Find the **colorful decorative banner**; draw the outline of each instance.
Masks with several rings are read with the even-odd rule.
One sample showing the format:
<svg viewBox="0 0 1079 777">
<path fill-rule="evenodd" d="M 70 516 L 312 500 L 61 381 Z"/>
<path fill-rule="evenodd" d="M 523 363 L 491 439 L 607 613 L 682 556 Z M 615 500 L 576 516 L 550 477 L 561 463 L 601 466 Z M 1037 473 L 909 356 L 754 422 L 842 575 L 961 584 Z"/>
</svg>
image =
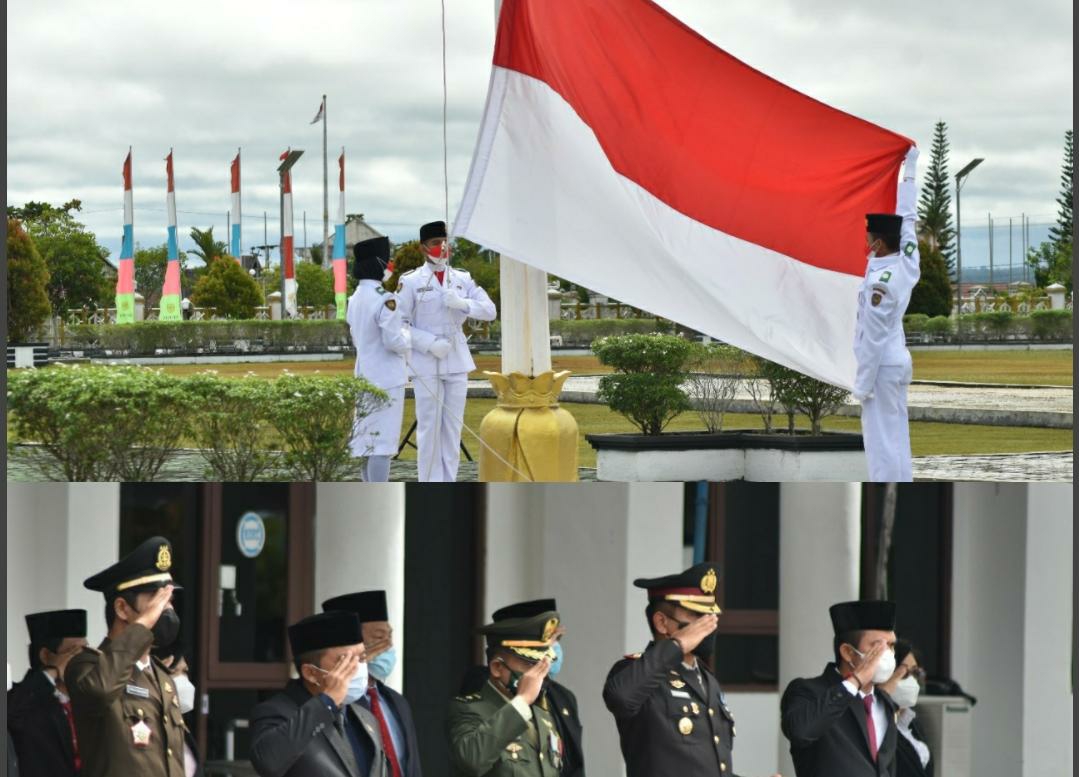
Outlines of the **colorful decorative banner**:
<svg viewBox="0 0 1079 777">
<path fill-rule="evenodd" d="M 288 317 L 296 317 L 298 312 L 297 305 L 297 283 L 295 278 L 294 257 L 293 220 L 293 209 L 291 183 L 291 170 L 284 172 L 282 208 L 282 231 L 280 247 L 281 264 L 284 278 L 285 310 Z M 279 157 L 283 162 L 288 155 L 289 149 Z"/>
<path fill-rule="evenodd" d="M 239 262 L 242 255 L 241 240 L 241 187 L 240 183 L 241 175 L 240 148 L 231 166 L 231 254 Z"/>
<path fill-rule="evenodd" d="M 337 320 L 344 320 L 347 306 L 347 265 L 345 239 L 345 173 L 344 168 L 345 162 L 344 147 L 339 158 L 339 205 L 337 222 L 335 224 L 335 231 L 333 255 L 333 265 L 336 316 Z"/>
<path fill-rule="evenodd" d="M 132 174 L 132 152 L 129 146 L 129 152 L 124 162 L 123 169 L 124 191 L 124 217 L 122 245 L 119 260 L 115 302 L 116 303 L 116 323 L 134 323 L 134 268 L 133 245 L 133 207 Z"/>
<path fill-rule="evenodd" d="M 167 188 L 166 204 L 168 217 L 167 236 L 167 245 L 168 257 L 160 307 L 159 319 L 165 321 L 182 321 L 181 301 L 180 266 L 178 254 L 176 208 L 174 190 L 173 153 L 171 148 L 166 160 Z"/>
</svg>

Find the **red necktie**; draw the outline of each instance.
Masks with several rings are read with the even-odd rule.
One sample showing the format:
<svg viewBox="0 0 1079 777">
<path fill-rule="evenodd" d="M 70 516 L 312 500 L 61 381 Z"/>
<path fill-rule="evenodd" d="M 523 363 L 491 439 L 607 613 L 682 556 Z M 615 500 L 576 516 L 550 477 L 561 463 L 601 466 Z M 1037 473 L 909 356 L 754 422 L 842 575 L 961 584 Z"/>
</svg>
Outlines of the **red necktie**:
<svg viewBox="0 0 1079 777">
<path fill-rule="evenodd" d="M 60 702 L 65 714 L 69 727 L 71 735 L 74 757 L 74 764 L 76 772 L 81 771 L 81 760 L 79 754 L 77 738 L 75 726 L 73 719 L 73 715 L 72 706 L 69 700 Z"/>
<path fill-rule="evenodd" d="M 402 773 L 390 731 L 382 709 L 377 688 L 373 686 L 368 689 L 368 693 L 372 711 L 378 722 L 384 749 L 391 768 L 391 777 L 402 777 Z"/>
<path fill-rule="evenodd" d="M 877 738 L 874 720 L 872 714 L 872 709 L 874 698 L 872 694 L 863 697 L 864 708 L 865 706 L 869 744 L 872 760 L 876 763 L 878 754 Z"/>
<path fill-rule="evenodd" d="M 442 271 L 436 271 L 435 274 L 440 284 L 443 285 L 445 272 L 444 270 Z"/>
</svg>

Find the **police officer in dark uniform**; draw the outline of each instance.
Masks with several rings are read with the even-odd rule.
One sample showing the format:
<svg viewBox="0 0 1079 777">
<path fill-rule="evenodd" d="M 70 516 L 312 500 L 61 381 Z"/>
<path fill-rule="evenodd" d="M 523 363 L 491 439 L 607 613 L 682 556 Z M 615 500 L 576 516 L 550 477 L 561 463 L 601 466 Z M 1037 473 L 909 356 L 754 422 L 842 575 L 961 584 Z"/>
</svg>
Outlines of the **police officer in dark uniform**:
<svg viewBox="0 0 1079 777">
<path fill-rule="evenodd" d="M 615 718 L 628 777 L 655 777 L 670 775 L 693 777 L 731 774 L 735 722 L 718 682 L 699 658 L 711 656 L 720 611 L 715 596 L 718 580 L 718 565 L 706 561 L 678 574 L 634 581 L 634 586 L 648 590 L 646 614 L 653 637 L 644 652 L 627 656 L 615 664 L 609 673 L 603 692 L 604 701 Z"/>
<path fill-rule="evenodd" d="M 487 638 L 488 679 L 477 692 L 457 696 L 451 703 L 447 718 L 447 729 L 453 774 L 462 777 L 559 777 L 563 764 L 565 747 L 555 725 L 551 703 L 544 690 L 560 619 L 557 612 L 548 611 L 529 618 L 514 618 L 487 625 L 480 630 Z"/>
<path fill-rule="evenodd" d="M 69 661 L 64 677 L 72 703 L 83 763 L 81 777 L 185 777 L 184 738 L 186 729 L 176 691 L 166 667 L 150 653 L 152 646 L 171 646 L 178 634 L 180 623 L 171 601 L 175 585 L 171 575 L 172 547 L 165 537 L 151 537 L 119 562 L 83 582 L 86 588 L 105 594 L 108 636 L 98 648 L 87 647 Z"/>
<path fill-rule="evenodd" d="M 8 693 L 7 708 L 8 730 L 18 754 L 23 777 L 72 777 L 78 774 L 81 768 L 76 731 L 70 702 L 63 679 L 63 673 L 70 659 L 86 645 L 86 610 L 77 609 L 34 613 L 26 616 L 30 639 L 30 667 L 23 680 Z"/>
<path fill-rule="evenodd" d="M 555 634 L 556 641 L 552 647 L 555 653 L 545 686 L 545 690 L 556 726 L 564 744 L 565 751 L 562 773 L 565 777 L 585 777 L 583 750 L 583 732 L 575 694 L 568 688 L 554 679 L 560 672 L 563 659 L 562 638 L 566 629 L 561 622 Z M 558 610 L 556 599 L 539 599 L 514 604 L 503 607 L 493 613 L 492 620 L 496 623 L 509 619 L 534 617 L 544 612 Z M 477 692 L 487 680 L 489 670 L 485 665 L 469 668 L 462 680 L 460 693 L 468 694 Z"/>
</svg>

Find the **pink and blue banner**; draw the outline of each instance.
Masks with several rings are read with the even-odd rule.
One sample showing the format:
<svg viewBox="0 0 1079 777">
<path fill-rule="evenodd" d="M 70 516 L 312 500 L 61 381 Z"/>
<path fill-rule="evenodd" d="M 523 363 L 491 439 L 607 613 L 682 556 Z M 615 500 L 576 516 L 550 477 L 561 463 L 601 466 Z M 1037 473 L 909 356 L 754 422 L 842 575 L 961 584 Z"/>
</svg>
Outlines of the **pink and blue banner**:
<svg viewBox="0 0 1079 777">
<path fill-rule="evenodd" d="M 123 165 L 124 197 L 124 218 L 122 243 L 119 261 L 115 301 L 117 323 L 134 323 L 134 276 L 133 237 L 133 197 L 132 174 L 132 153 L 130 148 Z"/>
<path fill-rule="evenodd" d="M 166 201 L 168 218 L 167 235 L 167 248 L 168 256 L 159 316 L 160 320 L 171 321 L 182 321 L 181 304 L 180 263 L 179 264 L 176 208 L 174 186 L 173 153 L 171 149 L 166 159 L 167 189 Z"/>
<path fill-rule="evenodd" d="M 339 201 L 338 216 L 335 226 L 335 233 L 333 253 L 333 266 L 336 315 L 337 320 L 344 320 L 347 306 L 347 264 L 345 240 L 345 158 L 343 146 L 339 160 Z"/>
</svg>

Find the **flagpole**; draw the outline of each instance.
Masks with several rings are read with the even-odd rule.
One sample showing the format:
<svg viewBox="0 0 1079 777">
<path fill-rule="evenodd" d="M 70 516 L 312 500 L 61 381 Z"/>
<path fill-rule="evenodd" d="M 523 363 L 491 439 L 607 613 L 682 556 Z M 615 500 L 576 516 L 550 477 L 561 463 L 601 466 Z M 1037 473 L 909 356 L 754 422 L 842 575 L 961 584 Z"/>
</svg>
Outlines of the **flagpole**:
<svg viewBox="0 0 1079 777">
<path fill-rule="evenodd" d="M 328 177 L 327 154 L 327 129 L 326 94 L 322 95 L 323 103 L 323 113 L 322 117 L 323 129 L 323 216 L 324 228 L 323 233 L 324 237 L 322 249 L 322 255 L 324 266 L 328 257 Z"/>
</svg>

